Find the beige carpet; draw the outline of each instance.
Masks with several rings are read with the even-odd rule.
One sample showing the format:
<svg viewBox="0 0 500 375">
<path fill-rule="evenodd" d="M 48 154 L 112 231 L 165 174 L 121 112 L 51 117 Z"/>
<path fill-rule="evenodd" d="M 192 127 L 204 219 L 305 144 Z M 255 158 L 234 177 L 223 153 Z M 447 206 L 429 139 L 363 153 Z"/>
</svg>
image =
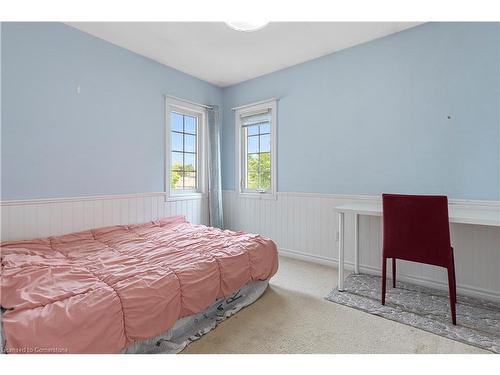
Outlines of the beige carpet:
<svg viewBox="0 0 500 375">
<path fill-rule="evenodd" d="M 337 275 L 336 269 L 328 267 L 281 257 L 279 273 L 271 280 L 270 286 L 264 295 L 252 305 L 220 324 L 217 328 L 186 348 L 182 353 L 487 353 L 486 351 L 438 336 L 421 330 L 324 300 L 324 296 L 336 285 Z"/>
</svg>

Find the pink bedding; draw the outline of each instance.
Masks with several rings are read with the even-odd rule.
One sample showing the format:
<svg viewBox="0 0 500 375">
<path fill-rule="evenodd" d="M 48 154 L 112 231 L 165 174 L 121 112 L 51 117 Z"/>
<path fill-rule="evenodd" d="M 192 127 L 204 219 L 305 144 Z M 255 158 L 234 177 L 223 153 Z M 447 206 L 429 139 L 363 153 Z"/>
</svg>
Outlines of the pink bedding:
<svg viewBox="0 0 500 375">
<path fill-rule="evenodd" d="M 188 223 L 183 217 L 172 217 L 144 224 L 125 226 L 116 226 L 36 240 L 3 243 L 1 249 L 2 268 L 1 283 L 1 306 L 7 310 L 3 315 L 3 326 L 7 352 L 25 352 L 113 353 L 118 352 L 135 341 L 156 336 L 170 328 L 179 318 L 200 312 L 222 297 L 229 295 L 251 281 L 268 279 L 276 273 L 278 265 L 276 245 L 269 239 L 256 235 L 217 229 Z"/>
</svg>

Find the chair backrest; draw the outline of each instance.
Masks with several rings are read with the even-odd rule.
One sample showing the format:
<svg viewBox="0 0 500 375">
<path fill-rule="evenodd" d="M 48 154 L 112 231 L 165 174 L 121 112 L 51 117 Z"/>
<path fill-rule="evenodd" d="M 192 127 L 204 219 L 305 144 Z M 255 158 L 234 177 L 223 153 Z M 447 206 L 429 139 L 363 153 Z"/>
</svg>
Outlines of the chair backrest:
<svg viewBox="0 0 500 375">
<path fill-rule="evenodd" d="M 426 196 L 414 195 L 382 194 L 383 204 L 383 256 L 390 258 L 394 257 L 400 259 L 446 267 L 451 262 L 451 250 L 447 196 Z"/>
</svg>

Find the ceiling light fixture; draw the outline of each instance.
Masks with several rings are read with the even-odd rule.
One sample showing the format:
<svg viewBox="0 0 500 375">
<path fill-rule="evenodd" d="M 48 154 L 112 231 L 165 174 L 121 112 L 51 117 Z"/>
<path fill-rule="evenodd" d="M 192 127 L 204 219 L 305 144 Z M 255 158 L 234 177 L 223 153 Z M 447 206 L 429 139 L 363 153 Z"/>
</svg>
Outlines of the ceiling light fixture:
<svg viewBox="0 0 500 375">
<path fill-rule="evenodd" d="M 242 22 L 238 21 L 239 22 L 226 22 L 227 25 L 231 28 L 238 31 L 249 32 L 251 32 L 259 30 L 265 27 L 269 22 L 257 21 L 246 22 Z"/>
</svg>

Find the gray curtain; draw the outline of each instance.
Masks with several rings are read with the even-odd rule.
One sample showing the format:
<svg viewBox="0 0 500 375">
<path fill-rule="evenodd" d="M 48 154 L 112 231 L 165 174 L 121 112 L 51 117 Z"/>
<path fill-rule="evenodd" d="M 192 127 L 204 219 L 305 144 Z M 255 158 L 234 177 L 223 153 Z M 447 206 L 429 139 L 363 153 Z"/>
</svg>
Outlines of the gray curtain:
<svg viewBox="0 0 500 375">
<path fill-rule="evenodd" d="M 209 142 L 208 149 L 208 170 L 209 190 L 208 194 L 209 214 L 209 225 L 213 227 L 223 228 L 222 192 L 221 183 L 221 172 L 220 149 L 220 123 L 219 110 L 218 106 L 214 106 L 211 108 L 207 109 L 208 133 L 208 138 Z"/>
</svg>

